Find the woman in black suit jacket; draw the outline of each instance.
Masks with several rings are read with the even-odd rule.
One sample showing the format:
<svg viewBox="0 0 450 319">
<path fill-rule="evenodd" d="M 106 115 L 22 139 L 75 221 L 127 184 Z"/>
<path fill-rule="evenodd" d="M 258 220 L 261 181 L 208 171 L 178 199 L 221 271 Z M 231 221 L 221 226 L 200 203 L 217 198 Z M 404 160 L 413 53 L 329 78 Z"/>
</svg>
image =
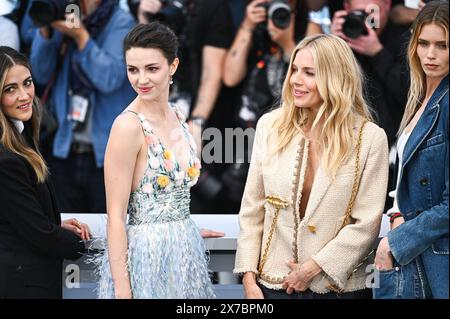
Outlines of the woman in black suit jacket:
<svg viewBox="0 0 450 319">
<path fill-rule="evenodd" d="M 39 117 L 29 63 L 23 55 L 8 47 L 0 47 L 0 195 L 0 298 L 62 298 L 62 262 L 64 258 L 75 260 L 81 256 L 85 250 L 83 240 L 89 239 L 89 230 L 86 224 L 82 224 L 74 219 L 62 222 L 56 204 L 54 189 L 48 179 L 47 167 L 37 148 L 39 121 Z"/>
</svg>

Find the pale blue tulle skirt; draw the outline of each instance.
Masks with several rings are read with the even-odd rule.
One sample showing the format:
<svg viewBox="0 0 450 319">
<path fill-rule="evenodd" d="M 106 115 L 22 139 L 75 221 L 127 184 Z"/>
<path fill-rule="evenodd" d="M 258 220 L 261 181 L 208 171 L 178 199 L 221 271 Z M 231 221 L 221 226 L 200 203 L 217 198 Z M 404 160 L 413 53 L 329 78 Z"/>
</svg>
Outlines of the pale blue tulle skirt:
<svg viewBox="0 0 450 319">
<path fill-rule="evenodd" d="M 189 217 L 184 219 L 162 223 L 151 223 L 136 225 L 127 225 L 128 247 L 128 267 L 133 298 L 138 299 L 204 299 L 215 298 L 213 286 L 209 277 L 208 264 L 209 259 L 206 251 L 204 242 L 195 223 Z M 115 298 L 114 290 L 107 249 L 102 253 L 90 259 L 95 265 L 95 272 L 98 279 L 97 294 L 98 298 Z"/>
</svg>

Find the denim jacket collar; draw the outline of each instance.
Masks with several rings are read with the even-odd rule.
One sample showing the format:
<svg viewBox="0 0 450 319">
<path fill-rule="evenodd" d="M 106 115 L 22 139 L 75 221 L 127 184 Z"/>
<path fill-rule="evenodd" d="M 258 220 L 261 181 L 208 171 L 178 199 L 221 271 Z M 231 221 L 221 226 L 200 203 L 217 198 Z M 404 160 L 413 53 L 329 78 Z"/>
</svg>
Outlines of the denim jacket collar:
<svg viewBox="0 0 450 319">
<path fill-rule="evenodd" d="M 408 140 L 404 150 L 402 167 L 406 166 L 423 141 L 429 133 L 434 126 L 439 114 L 440 107 L 439 103 L 444 96 L 449 90 L 449 79 L 448 74 L 441 82 L 433 94 L 425 108 L 424 112 L 412 132 Z"/>
</svg>

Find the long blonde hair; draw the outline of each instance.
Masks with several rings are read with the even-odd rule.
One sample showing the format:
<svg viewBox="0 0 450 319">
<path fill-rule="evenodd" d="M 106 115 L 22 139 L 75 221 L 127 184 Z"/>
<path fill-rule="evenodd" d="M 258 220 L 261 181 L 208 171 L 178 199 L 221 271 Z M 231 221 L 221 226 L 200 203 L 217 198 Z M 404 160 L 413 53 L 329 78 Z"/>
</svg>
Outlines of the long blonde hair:
<svg viewBox="0 0 450 319">
<path fill-rule="evenodd" d="M 319 134 L 319 142 L 322 153 L 322 165 L 326 172 L 334 177 L 338 169 L 345 161 L 351 152 L 351 148 L 354 143 L 353 128 L 356 119 L 355 113 L 367 119 L 372 120 L 369 108 L 363 97 L 362 80 L 362 72 L 351 49 L 345 41 L 333 35 L 327 35 L 321 34 L 308 37 L 301 41 L 296 47 L 291 57 L 288 71 L 283 85 L 281 110 L 280 115 L 276 120 L 274 125 L 275 131 L 278 131 L 278 139 L 277 152 L 282 151 L 297 133 L 302 132 L 302 128 L 308 121 L 307 114 L 305 110 L 294 105 L 294 99 L 290 82 L 293 61 L 300 50 L 307 48 L 311 53 L 314 61 L 316 72 L 316 81 L 318 90 L 323 102 L 314 121 L 312 128 L 316 127 L 319 122 L 323 117 L 323 126 Z"/>
<path fill-rule="evenodd" d="M 40 116 L 38 102 L 36 97 L 33 98 L 32 113 L 33 115 L 29 121 L 31 127 L 34 149 L 28 146 L 24 138 L 19 132 L 10 118 L 5 115 L 0 104 L 0 142 L 4 148 L 24 158 L 31 166 L 36 174 L 39 183 L 43 183 L 48 175 L 48 170 L 44 160 L 38 149 L 39 131 Z M 0 46 L 0 102 L 3 92 L 7 72 L 15 65 L 21 65 L 27 67 L 31 73 L 31 68 L 25 56 L 24 56 L 10 47 Z"/>
<path fill-rule="evenodd" d="M 445 1 L 433 1 L 428 3 L 419 13 L 412 27 L 412 33 L 408 48 L 408 59 L 410 70 L 410 78 L 411 82 L 404 114 L 399 128 L 398 135 L 401 135 L 408 124 L 412 119 L 419 108 L 424 97 L 426 86 L 426 76 L 421 65 L 420 59 L 417 54 L 418 40 L 421 32 L 424 26 L 430 24 L 435 24 L 443 28 L 446 34 L 447 46 L 448 48 L 449 24 L 449 4 Z"/>
</svg>

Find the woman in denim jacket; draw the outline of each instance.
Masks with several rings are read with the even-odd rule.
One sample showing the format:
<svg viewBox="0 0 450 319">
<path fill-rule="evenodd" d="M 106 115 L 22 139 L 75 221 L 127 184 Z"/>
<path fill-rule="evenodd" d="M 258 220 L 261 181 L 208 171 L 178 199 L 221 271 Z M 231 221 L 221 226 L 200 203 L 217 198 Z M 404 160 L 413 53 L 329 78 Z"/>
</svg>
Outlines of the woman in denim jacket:
<svg viewBox="0 0 450 319">
<path fill-rule="evenodd" d="M 380 241 L 375 262 L 376 267 L 380 272 L 378 286 L 374 290 L 374 298 L 449 298 L 449 214 L 448 207 L 449 185 L 449 152 L 448 148 L 449 126 L 449 92 L 448 75 L 449 67 L 448 26 L 449 6 L 447 1 L 432 1 L 420 12 L 414 24 L 408 50 L 408 55 L 411 73 L 411 85 L 406 109 L 399 130 L 399 139 L 397 143 L 398 157 L 398 165 L 397 187 L 394 196 L 394 206 L 388 213 L 391 217 L 391 229 L 387 236 Z"/>
</svg>

